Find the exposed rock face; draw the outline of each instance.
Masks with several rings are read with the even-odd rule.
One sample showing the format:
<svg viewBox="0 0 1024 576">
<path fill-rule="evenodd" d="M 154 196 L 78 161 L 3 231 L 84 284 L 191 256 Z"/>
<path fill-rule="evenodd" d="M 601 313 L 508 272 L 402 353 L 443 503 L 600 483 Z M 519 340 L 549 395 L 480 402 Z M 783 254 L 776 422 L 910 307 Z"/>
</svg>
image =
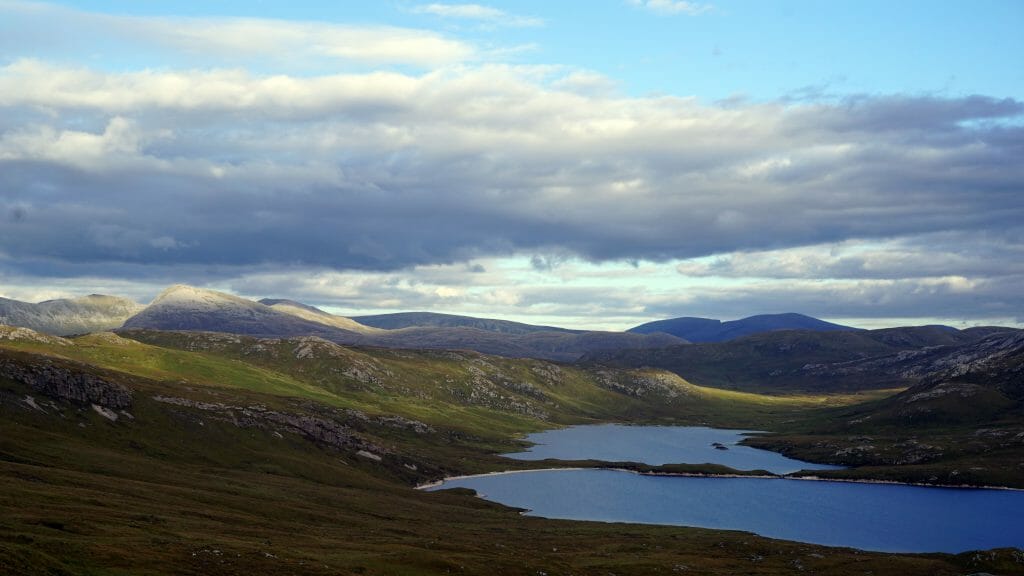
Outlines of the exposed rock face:
<svg viewBox="0 0 1024 576">
<path fill-rule="evenodd" d="M 975 342 L 957 346 L 936 346 L 915 350 L 909 350 L 886 356 L 833 364 L 807 364 L 802 371 L 821 377 L 859 376 L 863 378 L 917 380 L 925 385 L 945 382 L 950 380 L 977 379 L 992 383 L 1013 379 L 1021 380 L 1024 375 L 1024 364 L 1019 360 L 1024 354 L 1024 332 L 1016 331 L 1005 333 L 994 333 Z M 928 392 L 935 395 L 944 393 L 938 390 Z M 963 391 L 950 388 L 949 393 Z M 921 399 L 917 397 L 910 401 Z"/>
<path fill-rule="evenodd" d="M 598 384 L 607 389 L 637 398 L 660 396 L 670 401 L 689 392 L 679 385 L 685 383 L 678 376 L 665 372 L 649 373 L 620 371 L 596 370 L 594 375 Z"/>
<path fill-rule="evenodd" d="M 80 404 L 95 404 L 105 408 L 120 409 L 131 406 L 132 394 L 128 389 L 118 384 L 113 383 L 91 374 L 57 366 L 48 362 L 39 364 L 25 365 L 0 358 L 0 375 L 28 385 L 40 394 Z"/>
</svg>

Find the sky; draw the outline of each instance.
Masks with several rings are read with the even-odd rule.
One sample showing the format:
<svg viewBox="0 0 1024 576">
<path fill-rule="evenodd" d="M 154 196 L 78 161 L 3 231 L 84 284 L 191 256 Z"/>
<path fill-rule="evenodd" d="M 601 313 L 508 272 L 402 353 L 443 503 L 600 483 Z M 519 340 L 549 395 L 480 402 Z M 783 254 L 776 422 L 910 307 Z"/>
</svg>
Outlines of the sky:
<svg viewBox="0 0 1024 576">
<path fill-rule="evenodd" d="M 862 327 L 943 323 L 955 326 L 1024 324 L 1024 5 L 1016 0 L 965 2 L 607 0 L 603 2 L 505 2 L 99 1 L 48 3 L 0 0 L 0 296 L 28 301 L 105 292 L 147 302 L 170 284 L 187 283 L 256 298 L 292 298 L 346 315 L 426 310 L 613 331 L 656 319 L 685 316 L 731 319 L 762 313 L 797 312 Z"/>
</svg>

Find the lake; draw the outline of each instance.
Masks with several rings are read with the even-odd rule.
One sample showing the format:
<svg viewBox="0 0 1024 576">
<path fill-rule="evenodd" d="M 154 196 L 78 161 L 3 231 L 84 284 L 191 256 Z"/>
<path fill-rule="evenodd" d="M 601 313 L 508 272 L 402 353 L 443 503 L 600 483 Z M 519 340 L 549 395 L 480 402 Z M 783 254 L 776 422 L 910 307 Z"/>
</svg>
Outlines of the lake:
<svg viewBox="0 0 1024 576">
<path fill-rule="evenodd" d="M 599 425 L 577 426 L 531 434 L 525 439 L 535 444 L 529 451 L 505 454 L 506 457 L 524 460 L 540 460 L 551 458 L 569 460 L 592 459 L 613 462 L 633 461 L 654 465 L 677 463 L 701 464 L 706 463 L 722 464 L 738 470 L 766 470 L 780 475 L 805 469 L 810 470 L 836 469 L 840 467 L 810 463 L 788 458 L 775 452 L 737 445 L 751 431 L 677 426 L 631 426 L 607 424 Z M 716 443 L 728 449 L 715 448 Z"/>
<path fill-rule="evenodd" d="M 551 518 L 660 524 L 749 531 L 772 538 L 890 552 L 957 552 L 998 547 L 1024 547 L 1024 530 L 1020 530 L 1020 519 L 1024 517 L 1024 491 L 920 487 L 901 485 L 756 478 L 715 478 L 642 475 L 623 471 L 587 469 L 583 470 L 542 470 L 451 479 L 431 490 L 458 487 L 474 489 L 486 499 L 529 510 L 528 514 Z M 718 435 L 709 429 L 676 427 L 674 433 L 661 428 L 596 426 L 571 428 L 538 435 L 548 441 L 542 449 L 534 448 L 530 457 L 585 458 L 640 461 L 648 464 L 722 462 L 737 447 L 705 453 L 698 444 Z M 697 460 L 664 459 L 665 441 L 676 433 L 692 441 Z M 580 453 L 563 452 L 558 437 L 601 439 L 601 445 L 579 444 Z M 776 465 L 758 456 L 754 468 L 807 469 L 806 463 Z M 630 441 L 609 441 L 608 433 L 626 432 Z M 659 447 L 647 458 L 639 446 Z M 750 462 L 740 462 L 735 468 L 749 469 Z"/>
</svg>

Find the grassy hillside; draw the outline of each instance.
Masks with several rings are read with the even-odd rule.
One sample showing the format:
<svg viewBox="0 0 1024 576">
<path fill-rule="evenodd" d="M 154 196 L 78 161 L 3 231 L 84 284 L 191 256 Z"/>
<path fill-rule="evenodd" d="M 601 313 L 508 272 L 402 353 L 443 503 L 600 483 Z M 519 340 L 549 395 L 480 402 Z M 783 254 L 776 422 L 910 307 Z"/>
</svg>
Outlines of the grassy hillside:
<svg viewBox="0 0 1024 576">
<path fill-rule="evenodd" d="M 849 404 L 850 398 L 770 397 L 700 388 L 665 372 L 591 369 L 473 354 L 344 348 L 315 338 L 264 340 L 219 334 L 142 332 L 98 334 L 67 340 L 21 334 L 0 338 L 0 550 L 5 574 L 521 574 L 616 573 L 785 574 L 799 567 L 820 574 L 958 574 L 973 572 L 1021 573 L 1011 550 L 975 555 L 886 555 L 775 541 L 741 533 L 665 527 L 557 521 L 525 517 L 461 491 L 419 492 L 411 485 L 444 475 L 535 465 L 501 459 L 493 454 L 516 447 L 519 433 L 567 422 L 646 419 L 744 426 L 778 424 L 823 403 Z"/>
</svg>

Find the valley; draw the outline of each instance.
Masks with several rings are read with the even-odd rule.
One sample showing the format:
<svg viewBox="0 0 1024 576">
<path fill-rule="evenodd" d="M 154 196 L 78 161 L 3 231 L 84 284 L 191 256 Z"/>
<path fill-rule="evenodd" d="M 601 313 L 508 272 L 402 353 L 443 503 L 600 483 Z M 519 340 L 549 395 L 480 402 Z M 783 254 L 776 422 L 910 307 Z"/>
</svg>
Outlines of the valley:
<svg viewBox="0 0 1024 576">
<path fill-rule="evenodd" d="M 526 334 L 585 335 L 573 331 L 431 317 L 427 326 L 367 327 L 295 302 L 261 303 L 179 288 L 115 330 L 65 337 L 21 327 L 0 327 L 0 506 L 0 553 L 12 573 L 115 574 L 280 574 L 589 573 L 788 573 L 798 566 L 817 573 L 933 574 L 1024 573 L 1024 556 L 1015 548 L 960 554 L 890 554 L 767 539 L 746 533 L 692 528 L 562 521 L 526 517 L 460 489 L 423 492 L 414 487 L 450 476 L 565 466 L 623 467 L 642 472 L 728 476 L 747 473 L 712 463 L 645 465 L 639 462 L 506 459 L 499 454 L 523 449 L 523 434 L 570 425 L 600 423 L 683 425 L 771 431 L 743 442 L 802 460 L 847 467 L 794 474 L 944 485 L 1024 487 L 1024 430 L 1021 426 L 1022 331 L 996 329 L 964 334 L 946 330 L 769 332 L 723 342 L 630 350 L 631 340 L 599 337 L 619 348 L 587 352 L 575 363 L 548 359 L 554 344 L 533 357 L 475 351 L 400 347 L 380 337 L 394 331 L 476 330 L 503 346 Z"/>
</svg>

